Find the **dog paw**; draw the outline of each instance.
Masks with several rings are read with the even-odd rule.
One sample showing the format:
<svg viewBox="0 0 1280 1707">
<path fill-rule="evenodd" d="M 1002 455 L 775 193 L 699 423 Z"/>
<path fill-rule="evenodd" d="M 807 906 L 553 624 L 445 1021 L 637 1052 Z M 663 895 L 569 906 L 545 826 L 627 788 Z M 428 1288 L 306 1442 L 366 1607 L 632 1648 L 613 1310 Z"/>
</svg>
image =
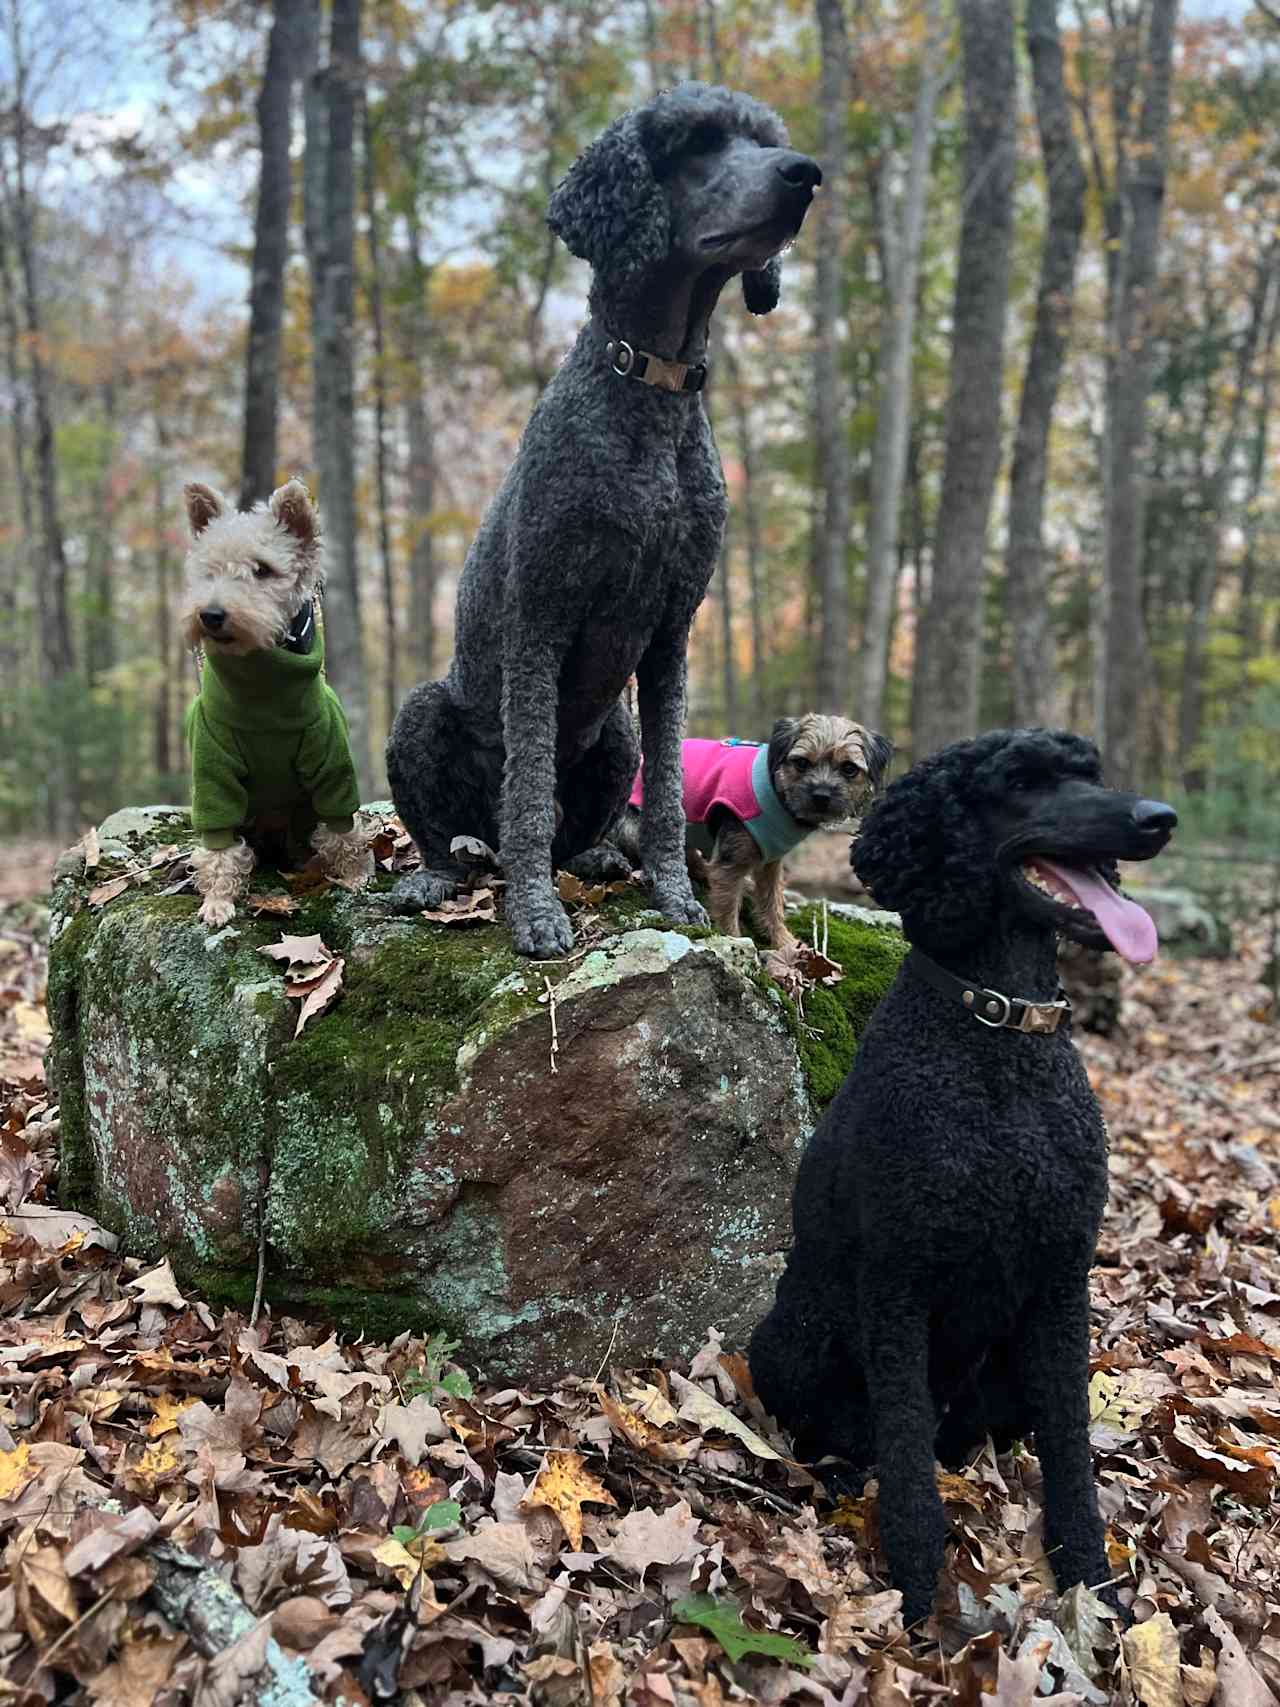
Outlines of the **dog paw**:
<svg viewBox="0 0 1280 1707">
<path fill-rule="evenodd" d="M 608 844 L 602 844 L 586 850 L 564 863 L 562 869 L 585 882 L 627 881 L 631 875 L 631 863 L 619 849 Z"/>
<path fill-rule="evenodd" d="M 563 907 L 549 887 L 546 893 L 539 891 L 522 897 L 508 888 L 504 904 L 506 918 L 517 952 L 533 959 L 556 959 L 569 952 L 574 945 L 574 934 Z"/>
<path fill-rule="evenodd" d="M 199 910 L 198 919 L 207 927 L 218 928 L 227 924 L 235 917 L 235 904 L 233 900 L 220 897 L 210 896 L 205 898 Z"/>
<path fill-rule="evenodd" d="M 676 883 L 667 884 L 654 881 L 652 886 L 656 908 L 672 923 L 706 927 L 711 922 L 706 911 L 693 895 L 686 876 L 683 885 Z"/>
<path fill-rule="evenodd" d="M 392 889 L 390 897 L 391 906 L 397 912 L 412 913 L 439 908 L 446 899 L 451 899 L 458 893 L 459 882 L 427 869 L 406 875 Z"/>
</svg>

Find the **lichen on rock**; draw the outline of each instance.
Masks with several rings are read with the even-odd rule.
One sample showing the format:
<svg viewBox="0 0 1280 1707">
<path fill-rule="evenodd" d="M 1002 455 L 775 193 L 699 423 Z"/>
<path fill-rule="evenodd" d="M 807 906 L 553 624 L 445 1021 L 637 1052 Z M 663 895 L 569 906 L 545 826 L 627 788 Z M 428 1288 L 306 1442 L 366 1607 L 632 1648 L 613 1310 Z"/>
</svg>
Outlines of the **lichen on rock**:
<svg viewBox="0 0 1280 1707">
<path fill-rule="evenodd" d="M 344 1326 L 447 1326 L 473 1361 L 511 1379 L 546 1380 L 612 1355 L 624 1361 L 691 1352 L 713 1322 L 738 1339 L 765 1307 L 789 1237 L 789 1190 L 805 1137 L 851 1061 L 857 1037 L 903 954 L 900 935 L 881 923 L 830 916 L 829 945 L 846 978 L 805 995 L 803 1016 L 766 976 L 752 942 L 662 928 L 639 891 L 612 898 L 597 911 L 585 954 L 547 965 L 520 960 L 501 924 L 460 930 L 394 915 L 380 893 L 308 892 L 286 926 L 290 934 L 318 933 L 346 962 L 340 999 L 297 1037 L 280 970 L 257 951 L 279 937 L 281 921 L 238 914 L 231 927 L 206 935 L 192 894 L 160 895 L 145 881 L 97 908 L 86 901 L 93 884 L 188 833 L 173 808 L 152 808 L 103 826 L 97 870 L 64 859 L 55 891 L 50 979 L 52 1071 L 62 1108 L 64 1176 L 73 1201 L 97 1214 L 139 1256 L 162 1255 L 224 1297 L 247 1295 L 265 1212 L 270 1301 L 328 1308 Z"/>
</svg>

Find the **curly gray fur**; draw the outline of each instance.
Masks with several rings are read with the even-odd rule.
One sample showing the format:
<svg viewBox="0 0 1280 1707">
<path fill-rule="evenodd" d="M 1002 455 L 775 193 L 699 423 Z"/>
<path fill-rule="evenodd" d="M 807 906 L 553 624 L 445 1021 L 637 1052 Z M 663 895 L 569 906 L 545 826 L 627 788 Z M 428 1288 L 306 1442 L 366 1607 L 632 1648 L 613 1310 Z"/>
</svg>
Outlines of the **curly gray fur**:
<svg viewBox="0 0 1280 1707">
<path fill-rule="evenodd" d="M 572 252 L 591 263 L 590 319 L 533 412 L 514 462 L 471 547 L 459 586 L 455 655 L 447 678 L 415 687 L 402 705 L 389 739 L 386 765 L 396 805 L 422 856 L 424 869 L 400 883 L 396 903 L 408 910 L 438 904 L 464 875 L 448 850 L 460 833 L 499 842 L 507 878 L 506 913 L 519 951 L 544 958 L 566 952 L 574 938 L 552 882 L 553 865 L 622 863 L 600 843 L 625 804 L 640 755 L 619 695 L 635 674 L 648 785 L 640 846 L 656 903 L 675 922 L 705 922 L 684 865 L 680 743 L 684 723 L 687 637 L 719 553 L 726 509 L 722 471 L 699 394 L 663 391 L 614 372 L 605 345 L 616 338 L 671 361 L 696 364 L 705 357 L 709 320 L 725 283 L 740 273 L 748 308 L 767 313 L 778 301 L 778 253 L 798 230 L 820 174 L 815 163 L 787 148 L 785 128 L 770 109 L 740 93 L 688 83 L 617 119 L 581 156 L 551 198 L 548 221 Z"/>
</svg>

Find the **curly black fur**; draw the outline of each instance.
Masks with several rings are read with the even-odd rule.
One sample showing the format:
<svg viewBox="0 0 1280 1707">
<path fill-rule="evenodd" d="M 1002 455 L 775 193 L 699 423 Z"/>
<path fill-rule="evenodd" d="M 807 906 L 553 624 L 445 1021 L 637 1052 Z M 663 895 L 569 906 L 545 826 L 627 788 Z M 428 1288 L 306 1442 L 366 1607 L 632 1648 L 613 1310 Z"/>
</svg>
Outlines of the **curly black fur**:
<svg viewBox="0 0 1280 1707">
<path fill-rule="evenodd" d="M 820 174 L 815 162 L 789 149 L 777 115 L 745 95 L 688 83 L 619 118 L 587 149 L 551 197 L 548 222 L 569 248 L 592 264 L 591 318 L 530 417 L 520 451 L 470 550 L 458 591 L 455 656 L 447 679 L 415 687 L 400 709 L 388 743 L 387 768 L 397 808 L 421 852 L 424 869 L 398 886 L 397 903 L 409 910 L 438 904 L 462 875 L 449 846 L 459 834 L 499 843 L 507 879 L 505 910 L 519 951 L 544 957 L 567 951 L 574 937 L 551 880 L 552 863 L 626 869 L 618 853 L 598 845 L 626 803 L 640 755 L 618 697 L 635 674 L 648 785 L 641 834 L 645 868 L 658 906 L 675 922 L 706 922 L 685 872 L 680 759 L 688 631 L 719 553 L 725 518 L 724 479 L 699 394 L 663 392 L 612 370 L 610 340 L 683 364 L 703 361 L 711 315 L 725 283 L 740 273 L 749 308 L 765 313 L 778 301 L 778 253 L 798 230 Z"/>
<path fill-rule="evenodd" d="M 858 1472 L 879 1466 L 881 1539 L 909 1624 L 927 1616 L 943 1556 L 945 1516 L 934 1484 L 934 1455 L 957 1461 L 990 1431 L 1002 1445 L 1034 1428 L 1045 1480 L 1046 1543 L 1060 1587 L 1109 1578 L 1087 1444 L 1088 1276 L 1107 1187 L 1105 1130 L 1067 1027 L 1048 1037 L 992 1029 L 920 979 L 907 962 L 869 1024 L 850 1074 L 817 1128 L 800 1168 L 793 1202 L 794 1242 L 772 1311 L 751 1339 L 750 1362 L 759 1398 L 795 1433 L 799 1451 L 841 1456 Z M 868 815 L 851 859 L 879 903 L 900 911 L 909 940 L 957 976 L 1008 994 L 1046 1002 L 1056 996 L 1056 931 L 1091 941 L 1090 917 L 1037 894 L 1020 877 L 1020 860 L 1036 850 L 1078 865 L 1154 856 L 1177 819 L 1170 807 L 1103 789 L 1097 749 L 1074 734 L 1034 730 L 994 733 L 943 749 L 894 782 Z"/>
</svg>

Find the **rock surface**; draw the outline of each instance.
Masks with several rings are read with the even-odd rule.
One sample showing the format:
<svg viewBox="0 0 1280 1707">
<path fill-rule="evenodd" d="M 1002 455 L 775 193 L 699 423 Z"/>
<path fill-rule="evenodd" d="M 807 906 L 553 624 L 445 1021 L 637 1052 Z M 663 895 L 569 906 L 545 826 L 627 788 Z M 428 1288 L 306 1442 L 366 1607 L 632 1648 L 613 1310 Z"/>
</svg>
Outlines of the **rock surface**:
<svg viewBox="0 0 1280 1707">
<path fill-rule="evenodd" d="M 132 1254 L 172 1257 L 176 1270 L 233 1299 L 251 1296 L 261 1216 L 266 1215 L 268 1300 L 276 1307 L 319 1305 L 348 1326 L 445 1328 L 490 1375 L 533 1383 L 596 1367 L 608 1354 L 623 1364 L 692 1353 L 713 1323 L 739 1344 L 768 1303 L 789 1235 L 789 1186 L 817 1109 L 838 1087 L 861 1029 L 903 954 L 900 936 L 880 923 L 832 917 L 830 951 L 848 968 L 844 983 L 807 994 L 802 1018 L 765 975 L 750 941 L 656 928 L 640 891 L 615 897 L 578 931 L 587 953 L 546 967 L 517 959 L 501 924 L 462 929 L 394 916 L 380 896 L 310 891 L 290 919 L 239 916 L 226 930 L 205 934 L 191 893 L 161 894 L 173 871 L 149 866 L 152 850 L 190 835 L 172 807 L 118 814 L 99 831 L 100 863 L 86 875 L 80 855 L 63 856 L 55 889 L 50 976 L 51 1068 L 62 1116 L 64 1197 L 98 1216 Z M 297 1004 L 286 997 L 281 967 L 258 950 L 288 935 L 318 934 L 346 961 L 342 995 L 295 1039 Z M 131 867 L 135 880 L 120 895 L 92 905 L 88 895 Z M 277 874 L 261 872 L 254 889 L 283 889 Z"/>
</svg>

